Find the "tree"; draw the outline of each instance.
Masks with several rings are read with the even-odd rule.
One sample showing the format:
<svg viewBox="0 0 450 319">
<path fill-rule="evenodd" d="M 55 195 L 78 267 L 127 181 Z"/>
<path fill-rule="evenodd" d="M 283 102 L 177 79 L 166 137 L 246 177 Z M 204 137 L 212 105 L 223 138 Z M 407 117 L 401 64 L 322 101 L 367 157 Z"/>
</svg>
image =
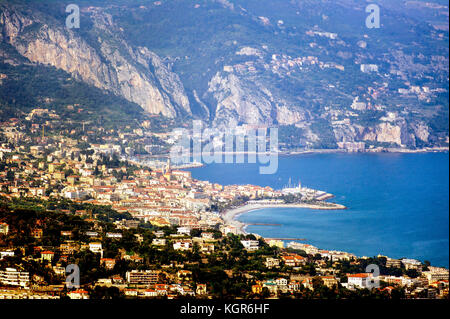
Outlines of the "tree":
<svg viewBox="0 0 450 319">
<path fill-rule="evenodd" d="M 270 297 L 270 292 L 268 288 L 267 287 L 263 287 L 262 289 L 261 296 L 262 299 L 266 299 L 266 298 Z"/>
<path fill-rule="evenodd" d="M 15 176 L 15 175 L 13 171 L 9 170 L 8 171 L 6 177 L 8 181 L 12 182 L 13 180 L 14 182 Z"/>
<path fill-rule="evenodd" d="M 91 296 L 92 299 L 119 299 L 124 298 L 124 294 L 116 287 L 108 287 L 96 286 L 94 290 L 92 291 Z"/>
<path fill-rule="evenodd" d="M 200 236 L 202 232 L 200 229 L 192 229 L 190 232 L 190 236 L 195 237 L 200 237 Z"/>
</svg>

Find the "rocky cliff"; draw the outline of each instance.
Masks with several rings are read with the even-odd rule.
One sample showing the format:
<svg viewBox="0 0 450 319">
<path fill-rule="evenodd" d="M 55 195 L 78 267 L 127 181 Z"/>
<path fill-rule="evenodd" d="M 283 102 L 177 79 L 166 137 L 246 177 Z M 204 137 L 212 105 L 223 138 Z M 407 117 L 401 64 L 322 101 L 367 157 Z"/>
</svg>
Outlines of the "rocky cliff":
<svg viewBox="0 0 450 319">
<path fill-rule="evenodd" d="M 131 48 L 126 41 L 115 35 L 121 33 L 115 28 L 111 17 L 98 11 L 91 12 L 91 18 L 94 23 L 91 33 L 99 36 L 88 42 L 75 31 L 66 29 L 61 21 L 57 21 L 47 16 L 21 8 L 12 6 L 1 6 L 0 10 L 1 40 L 10 44 L 22 55 L 32 62 L 47 64 L 68 72 L 78 79 L 102 89 L 110 91 L 140 105 L 143 109 L 150 113 L 174 117 L 178 115 L 191 113 L 189 101 L 185 93 L 183 85 L 177 75 L 168 70 L 157 55 L 145 48 Z"/>
<path fill-rule="evenodd" d="M 211 94 L 217 105 L 212 125 L 221 126 L 233 127 L 241 123 L 265 125 L 290 125 L 300 123 L 310 118 L 308 111 L 272 93 L 272 88 L 268 85 L 259 81 L 255 78 L 250 79 L 246 78 L 242 78 L 233 73 L 227 72 L 219 72 L 210 80 L 206 96 Z"/>
</svg>

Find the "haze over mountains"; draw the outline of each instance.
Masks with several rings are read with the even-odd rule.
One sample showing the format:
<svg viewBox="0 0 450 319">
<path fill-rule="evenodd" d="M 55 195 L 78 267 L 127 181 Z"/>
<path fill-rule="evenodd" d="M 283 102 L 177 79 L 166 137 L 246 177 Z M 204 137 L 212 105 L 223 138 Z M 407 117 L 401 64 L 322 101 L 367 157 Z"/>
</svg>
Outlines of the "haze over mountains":
<svg viewBox="0 0 450 319">
<path fill-rule="evenodd" d="M 144 1 L 110 0 L 105 1 L 78 1 L 81 11 L 81 28 L 69 30 L 65 27 L 67 1 L 3 1 L 0 5 L 0 101 L 2 108 L 11 107 L 22 108 L 51 105 L 56 97 L 49 99 L 31 78 L 33 68 L 48 68 L 48 75 L 64 71 L 71 78 L 116 99 L 124 111 L 140 107 L 146 112 L 172 118 L 198 118 L 215 127 L 234 127 L 241 124 L 276 125 L 288 131 L 298 147 L 335 148 L 342 142 L 363 142 L 367 145 L 400 146 L 410 148 L 448 145 L 448 91 L 449 87 L 448 28 L 448 1 L 431 2 L 390 0 L 376 1 L 381 10 L 381 28 L 369 29 L 365 26 L 367 2 L 347 0 L 326 1 L 222 0 L 185 1 L 179 0 Z M 11 90 L 24 81 L 28 83 L 22 92 Z M 63 79 L 58 82 L 64 90 Z"/>
</svg>

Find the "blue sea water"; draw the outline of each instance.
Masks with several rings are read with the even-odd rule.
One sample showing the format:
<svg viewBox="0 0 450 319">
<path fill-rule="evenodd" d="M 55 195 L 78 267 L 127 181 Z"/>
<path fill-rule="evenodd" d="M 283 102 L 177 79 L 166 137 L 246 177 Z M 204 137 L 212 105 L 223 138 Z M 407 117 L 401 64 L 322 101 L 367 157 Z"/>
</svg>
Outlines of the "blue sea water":
<svg viewBox="0 0 450 319">
<path fill-rule="evenodd" d="M 348 251 L 359 256 L 375 256 L 380 254 L 395 258 L 404 257 L 430 261 L 432 265 L 449 267 L 449 153 L 416 153 L 412 154 L 390 153 L 364 154 L 310 154 L 279 157 L 278 171 L 272 175 L 259 175 L 259 164 L 212 164 L 199 168 L 190 169 L 194 178 L 225 184 L 253 184 L 280 189 L 288 184 L 290 177 L 293 184 L 299 181 L 305 186 L 326 191 L 335 195 L 332 201 L 345 205 L 349 209 L 340 211 L 323 211 L 299 208 L 262 209 L 241 215 L 238 220 L 251 223 L 274 223 L 282 226 L 248 226 L 247 231 L 266 237 L 299 238 L 306 238 L 306 242 L 323 249 Z"/>
</svg>

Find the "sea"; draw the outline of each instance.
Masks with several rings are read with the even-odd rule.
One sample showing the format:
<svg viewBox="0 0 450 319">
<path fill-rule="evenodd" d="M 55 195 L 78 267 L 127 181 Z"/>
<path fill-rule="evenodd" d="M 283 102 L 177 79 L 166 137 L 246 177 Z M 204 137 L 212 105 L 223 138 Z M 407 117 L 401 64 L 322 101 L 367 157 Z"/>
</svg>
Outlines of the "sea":
<svg viewBox="0 0 450 319">
<path fill-rule="evenodd" d="M 251 184 L 281 189 L 289 185 L 300 185 L 332 193 L 335 197 L 331 201 L 348 206 L 346 210 L 325 211 L 302 208 L 269 208 L 256 210 L 239 216 L 238 220 L 249 223 L 281 224 L 277 226 L 251 225 L 247 226 L 246 231 L 270 238 L 305 238 L 303 242 L 316 246 L 321 249 L 346 251 L 359 256 L 373 256 L 382 255 L 394 258 L 411 258 L 423 261 L 430 261 L 433 266 L 449 267 L 449 153 L 364 153 L 354 154 L 344 153 L 308 154 L 279 156 L 276 174 L 266 175 L 259 174 L 260 164 L 209 164 L 202 167 L 190 169 L 194 178 L 227 185 L 234 184 Z"/>
</svg>

